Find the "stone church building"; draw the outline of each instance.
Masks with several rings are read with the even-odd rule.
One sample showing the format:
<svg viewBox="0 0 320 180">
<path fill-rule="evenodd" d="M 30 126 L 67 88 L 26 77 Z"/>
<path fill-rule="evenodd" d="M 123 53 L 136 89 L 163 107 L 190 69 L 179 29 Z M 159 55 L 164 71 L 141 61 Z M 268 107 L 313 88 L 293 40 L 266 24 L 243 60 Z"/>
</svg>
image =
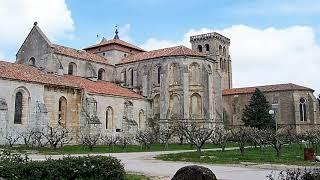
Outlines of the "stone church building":
<svg viewBox="0 0 320 180">
<path fill-rule="evenodd" d="M 102 133 L 118 133 L 134 131 L 145 128 L 147 119 L 157 117 L 162 121 L 169 121 L 173 119 L 190 119 L 210 122 L 214 124 L 221 123 L 231 127 L 241 125 L 241 116 L 242 110 L 256 87 L 232 89 L 232 63 L 229 53 L 230 39 L 214 32 L 190 37 L 192 49 L 182 46 L 171 47 L 150 51 L 146 51 L 119 38 L 117 30 L 113 39 L 108 40 L 104 38 L 98 43 L 81 50 L 75 49 L 52 43 L 35 23 L 16 55 L 16 63 L 0 61 L 0 122 L 1 134 L 0 143 L 4 144 L 4 137 L 9 134 L 19 134 L 28 129 L 37 128 L 45 129 L 49 126 L 61 126 L 70 130 L 76 141 L 83 128 L 93 125 L 97 125 Z M 279 124 L 292 126 L 298 131 L 319 124 L 319 104 L 313 94 L 312 89 L 292 84 L 284 84 L 259 87 L 266 95 L 269 101 L 276 110 L 276 115 Z"/>
</svg>

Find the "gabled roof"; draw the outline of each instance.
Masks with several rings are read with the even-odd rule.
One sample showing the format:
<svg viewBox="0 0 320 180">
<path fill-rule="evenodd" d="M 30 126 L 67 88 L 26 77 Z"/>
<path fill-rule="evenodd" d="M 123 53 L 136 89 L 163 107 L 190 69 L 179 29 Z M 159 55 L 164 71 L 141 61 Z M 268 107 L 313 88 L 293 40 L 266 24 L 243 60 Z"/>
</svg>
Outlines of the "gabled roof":
<svg viewBox="0 0 320 180">
<path fill-rule="evenodd" d="M 291 83 L 287 83 L 289 84 L 281 84 L 269 85 L 261 86 L 249 87 L 239 88 L 227 89 L 223 90 L 223 95 L 229 95 L 246 94 L 250 94 L 255 92 L 256 88 L 263 92 L 269 92 L 284 91 L 303 90 L 315 91 L 313 89 L 298 85 Z"/>
<path fill-rule="evenodd" d="M 104 46 L 111 45 L 113 44 L 122 46 L 127 47 L 143 52 L 145 52 L 145 50 L 137 46 L 133 45 L 129 43 L 119 39 L 116 39 L 106 40 L 104 37 L 101 42 L 97 44 L 90 46 L 86 48 L 83 49 L 86 50 L 99 47 Z"/>
<path fill-rule="evenodd" d="M 32 28 L 22 44 L 17 52 L 17 54 L 19 53 L 22 47 L 25 43 L 28 38 L 29 38 L 33 31 L 35 31 L 39 33 L 40 35 L 46 42 L 50 47 L 53 47 L 53 45 L 47 37 L 43 32 L 37 25 L 37 22 L 35 22 L 33 28 Z"/>
<path fill-rule="evenodd" d="M 103 64 L 109 64 L 107 59 L 98 55 L 84 51 L 85 50 L 79 50 L 63 46 L 54 44 L 54 53 L 63 55 L 75 58 L 84 60 L 89 61 L 95 62 Z"/>
<path fill-rule="evenodd" d="M 184 46 L 175 46 L 177 47 L 172 47 L 168 48 L 160 49 L 152 51 L 144 52 L 128 56 L 128 57 L 123 59 L 119 64 L 123 64 L 127 63 L 140 61 L 143 60 L 151 59 L 163 57 L 176 56 L 183 56 L 202 57 L 208 57 Z"/>
<path fill-rule="evenodd" d="M 133 98 L 138 98 L 143 99 L 144 97 L 128 89 L 122 87 L 110 82 L 98 81 L 97 82 L 89 80 L 85 78 L 67 75 L 60 76 L 52 74 L 48 74 L 44 72 L 39 70 L 35 67 L 22 64 L 11 63 L 2 61 L 0 61 L 0 78 L 3 79 L 21 81 L 39 84 L 62 86 L 70 87 L 79 89 L 83 89 L 88 92 L 96 94 L 100 94 L 117 96 Z"/>
</svg>

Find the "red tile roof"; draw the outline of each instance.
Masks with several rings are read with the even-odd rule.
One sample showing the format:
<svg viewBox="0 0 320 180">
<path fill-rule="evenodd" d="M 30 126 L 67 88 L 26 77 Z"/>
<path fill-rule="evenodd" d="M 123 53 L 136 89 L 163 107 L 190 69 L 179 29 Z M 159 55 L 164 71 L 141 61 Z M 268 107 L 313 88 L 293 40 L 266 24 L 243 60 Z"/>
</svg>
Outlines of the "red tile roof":
<svg viewBox="0 0 320 180">
<path fill-rule="evenodd" d="M 279 84 L 262 86 L 250 87 L 239 88 L 227 89 L 223 90 L 223 95 L 228 95 L 245 94 L 249 94 L 254 93 L 255 89 L 257 88 L 263 92 L 268 92 L 281 91 L 300 90 L 308 90 L 313 91 L 315 90 L 306 87 L 290 83 L 286 84 Z"/>
<path fill-rule="evenodd" d="M 79 50 L 63 46 L 54 44 L 54 53 L 63 55 L 75 58 L 84 60 L 89 61 L 95 62 L 103 64 L 109 64 L 107 59 L 98 55 L 81 50 Z"/>
<path fill-rule="evenodd" d="M 34 67 L 26 65 L 6 62 L 0 60 L 0 78 L 5 79 L 15 80 L 28 82 L 33 83 L 45 84 L 52 85 L 64 86 L 76 88 L 83 89 L 88 92 L 99 94 L 111 95 L 118 96 L 134 98 L 145 98 L 140 95 L 130 90 L 109 82 L 99 81 L 96 82 L 80 77 L 66 75 L 60 76 L 52 74 L 48 74 L 42 71 L 41 71 Z"/>
<path fill-rule="evenodd" d="M 138 50 L 139 51 L 140 51 L 144 52 L 145 50 L 137 46 L 131 44 L 122 40 L 118 39 L 105 40 L 103 39 L 100 43 L 90 46 L 86 48 L 83 49 L 86 50 L 99 47 L 101 46 L 112 45 L 110 44 L 115 44 L 127 47 Z"/>
<path fill-rule="evenodd" d="M 173 47 L 155 50 L 154 51 L 144 52 L 133 55 L 128 56 L 128 57 L 123 59 L 119 64 L 123 64 L 133 62 L 149 59 L 159 58 L 159 57 L 178 56 L 186 56 L 203 57 L 207 57 L 207 56 L 192 50 L 184 46 L 175 46 L 177 47 Z"/>
</svg>

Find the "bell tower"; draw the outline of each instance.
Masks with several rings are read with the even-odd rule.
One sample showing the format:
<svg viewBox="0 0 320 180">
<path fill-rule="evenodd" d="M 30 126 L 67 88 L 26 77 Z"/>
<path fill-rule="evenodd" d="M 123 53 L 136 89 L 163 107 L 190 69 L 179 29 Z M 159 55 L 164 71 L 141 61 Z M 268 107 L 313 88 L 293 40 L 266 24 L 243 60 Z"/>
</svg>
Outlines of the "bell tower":
<svg viewBox="0 0 320 180">
<path fill-rule="evenodd" d="M 218 71 L 221 75 L 222 79 L 221 83 L 222 90 L 224 89 L 228 89 L 232 88 L 232 67 L 231 58 L 229 52 L 230 43 L 230 39 L 218 33 L 214 32 L 210 33 L 192 36 L 190 37 L 190 41 L 193 50 L 204 54 L 217 61 L 218 66 L 217 67 Z"/>
</svg>

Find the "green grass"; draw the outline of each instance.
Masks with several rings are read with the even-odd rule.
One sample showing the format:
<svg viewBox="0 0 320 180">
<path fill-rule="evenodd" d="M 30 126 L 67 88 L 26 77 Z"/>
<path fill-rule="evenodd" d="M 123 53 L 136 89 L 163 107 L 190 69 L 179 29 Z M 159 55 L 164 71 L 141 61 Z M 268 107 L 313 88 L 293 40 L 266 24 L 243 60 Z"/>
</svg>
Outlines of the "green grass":
<svg viewBox="0 0 320 180">
<path fill-rule="evenodd" d="M 285 146 L 280 157 L 276 157 L 276 151 L 271 147 L 265 147 L 261 152 L 259 148 L 253 148 L 245 149 L 244 155 L 241 155 L 239 150 L 231 150 L 223 152 L 221 151 L 208 151 L 202 152 L 200 156 L 197 152 L 182 153 L 174 154 L 168 154 L 157 156 L 156 158 L 161 160 L 170 161 L 181 161 L 194 162 L 216 164 L 239 164 L 244 162 L 248 163 L 248 162 L 260 164 L 266 163 L 275 164 L 282 164 L 295 165 L 310 166 L 315 165 L 320 166 L 320 163 L 314 163 L 303 160 L 304 156 L 304 149 L 298 145 L 292 145 L 290 146 Z"/>
<path fill-rule="evenodd" d="M 61 148 L 53 149 L 54 148 L 44 147 L 36 147 L 30 148 L 23 146 L 14 147 L 8 149 L 16 150 L 16 151 L 24 153 L 25 152 L 32 151 L 33 153 L 37 153 L 49 155 L 62 154 L 73 154 L 104 153 L 114 153 L 135 152 L 160 151 L 164 151 L 164 144 L 153 144 L 150 149 L 145 150 L 140 147 L 142 146 L 134 145 L 128 145 L 126 149 L 124 149 L 120 146 L 114 146 L 114 148 L 107 146 L 98 146 L 94 147 L 92 151 L 87 147 L 79 145 L 68 145 Z M 188 144 L 169 144 L 168 149 L 168 151 L 181 150 L 195 150 L 195 148 Z M 218 148 L 218 146 L 211 144 L 206 144 L 205 146 L 204 144 L 204 149 Z M 235 145 L 234 143 L 229 143 L 228 147 L 236 146 Z"/>
<path fill-rule="evenodd" d="M 151 179 L 143 175 L 129 174 L 127 174 L 126 179 L 127 180 L 149 180 Z"/>
</svg>

